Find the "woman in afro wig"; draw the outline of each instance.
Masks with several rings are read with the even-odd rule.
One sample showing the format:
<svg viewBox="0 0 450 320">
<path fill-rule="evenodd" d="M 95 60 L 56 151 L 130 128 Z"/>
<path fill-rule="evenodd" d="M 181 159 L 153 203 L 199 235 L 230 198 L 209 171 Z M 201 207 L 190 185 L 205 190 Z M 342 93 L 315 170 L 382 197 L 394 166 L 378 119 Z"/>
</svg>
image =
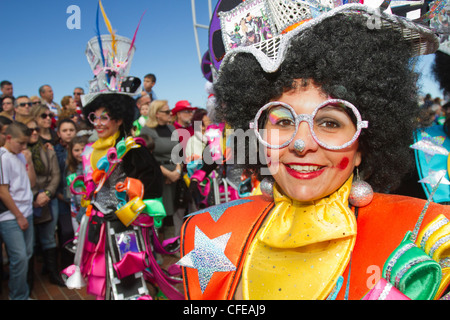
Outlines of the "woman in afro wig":
<svg viewBox="0 0 450 320">
<path fill-rule="evenodd" d="M 413 163 L 404 159 L 410 159 L 410 150 L 419 110 L 416 82 L 417 76 L 412 70 L 414 63 L 413 54 L 399 34 L 386 30 L 370 30 L 362 17 L 336 16 L 304 32 L 302 36 L 292 41 L 287 55 L 278 72 L 271 74 L 265 73 L 252 55 L 241 54 L 234 57 L 234 63 L 223 66 L 220 70 L 220 77 L 215 85 L 217 104 L 216 113 L 234 128 L 248 129 L 248 125 L 256 113 L 263 105 L 280 97 L 283 93 L 299 83 L 294 79 L 303 79 L 303 85 L 312 82 L 320 86 L 325 93 L 334 98 L 347 100 L 356 106 L 364 119 L 369 120 L 369 128 L 361 133 L 359 140 L 360 147 L 363 154 L 363 161 L 359 168 L 360 177 L 370 183 L 375 190 L 384 192 L 395 189 L 403 175 L 410 170 Z"/>
<path fill-rule="evenodd" d="M 401 28 L 369 28 L 363 6 L 355 5 L 359 9 L 351 14 L 336 10 L 324 18 L 314 18 L 287 34 L 281 63 L 272 69 L 258 51 L 246 48 L 228 52 L 221 64 L 214 85 L 217 117 L 236 130 L 253 128 L 262 158 L 255 164 L 251 137 L 236 148 L 235 159 L 246 153 L 246 168 L 261 176 L 260 190 L 252 196 L 203 210 L 190 216 L 183 225 L 181 257 L 186 298 L 193 299 L 433 299 L 443 295 L 449 280 L 439 263 L 446 255 L 436 254 L 431 258 L 426 248 L 435 244 L 424 236 L 437 217 L 450 218 L 450 208 L 431 202 L 423 218 L 421 214 L 426 200 L 391 194 L 413 166 L 410 149 L 418 123 L 419 108 L 416 83 L 417 77 L 413 70 L 416 47 L 399 32 Z M 416 251 L 403 254 L 413 247 Z"/>
</svg>

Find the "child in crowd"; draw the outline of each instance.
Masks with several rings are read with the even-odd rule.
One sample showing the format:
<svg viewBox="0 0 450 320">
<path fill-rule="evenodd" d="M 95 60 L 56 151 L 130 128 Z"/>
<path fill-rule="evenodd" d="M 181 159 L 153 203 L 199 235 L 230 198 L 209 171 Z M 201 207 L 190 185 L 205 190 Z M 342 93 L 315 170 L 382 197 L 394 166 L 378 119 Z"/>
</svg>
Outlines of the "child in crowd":
<svg viewBox="0 0 450 320">
<path fill-rule="evenodd" d="M 27 144 L 30 136 L 30 131 L 26 125 L 16 122 L 12 122 L 7 128 L 5 132 L 5 145 L 0 148 L 0 198 L 3 209 L 0 215 L 0 236 L 6 246 L 10 265 L 9 284 L 9 298 L 12 300 L 29 300 L 30 288 L 27 282 L 28 263 L 32 256 L 33 252 L 34 235 L 33 222 L 33 207 L 32 209 L 33 196 L 31 188 L 36 182 L 36 178 L 31 153 L 27 148 Z"/>
<path fill-rule="evenodd" d="M 57 194 L 59 210 L 58 225 L 58 233 L 61 256 L 61 267 L 64 268 L 70 265 L 73 260 L 73 256 L 67 250 L 61 249 L 64 244 L 71 240 L 74 236 L 71 216 L 70 203 L 70 192 L 68 189 L 66 182 L 66 175 L 67 173 L 66 162 L 68 155 L 68 146 L 77 133 L 77 127 L 74 121 L 69 118 L 61 118 L 58 122 L 56 131 L 59 141 L 55 146 L 54 149 L 57 155 L 61 176 L 60 182 L 58 187 Z"/>
<path fill-rule="evenodd" d="M 83 175 L 82 160 L 82 154 L 85 146 L 88 142 L 88 136 L 77 136 L 68 144 L 67 170 L 67 176 L 75 173 L 77 177 L 78 175 Z M 68 188 L 70 195 L 70 206 L 72 223 L 74 232 L 78 229 L 79 223 L 81 220 L 81 218 L 85 211 L 85 208 L 80 205 L 82 196 L 70 193 L 70 189 Z"/>
<path fill-rule="evenodd" d="M 140 107 L 140 117 L 136 120 L 133 123 L 133 132 L 132 132 L 134 136 L 139 136 L 141 128 L 144 126 L 148 119 L 150 105 L 149 104 L 145 104 Z"/>
</svg>

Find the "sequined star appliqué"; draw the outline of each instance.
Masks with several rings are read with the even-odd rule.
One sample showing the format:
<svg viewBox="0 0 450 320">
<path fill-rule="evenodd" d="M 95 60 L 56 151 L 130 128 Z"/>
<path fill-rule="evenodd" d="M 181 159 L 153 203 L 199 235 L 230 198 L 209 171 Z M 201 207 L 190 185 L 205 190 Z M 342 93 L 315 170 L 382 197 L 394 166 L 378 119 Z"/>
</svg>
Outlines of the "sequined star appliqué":
<svg viewBox="0 0 450 320">
<path fill-rule="evenodd" d="M 428 176 L 427 176 L 417 182 L 422 183 L 428 183 L 433 189 L 437 184 L 441 183 L 440 184 L 450 185 L 450 181 L 445 177 L 447 173 L 447 170 L 441 170 L 435 171 L 433 170 L 429 170 Z"/>
<path fill-rule="evenodd" d="M 199 282 L 202 293 L 204 292 L 214 272 L 227 272 L 236 270 L 235 266 L 226 256 L 224 252 L 231 235 L 231 232 L 210 240 L 196 225 L 195 230 L 194 249 L 178 261 L 177 264 L 181 266 L 193 268 L 198 270 Z"/>
<path fill-rule="evenodd" d="M 428 163 L 434 155 L 441 155 L 448 156 L 449 152 L 442 146 L 446 138 L 442 136 L 433 137 L 425 132 L 421 132 L 421 140 L 411 145 L 411 148 L 419 150 L 425 152 L 427 161 Z"/>
<path fill-rule="evenodd" d="M 253 201 L 252 200 L 246 199 L 239 199 L 237 200 L 231 201 L 211 207 L 206 208 L 196 212 L 189 215 L 187 216 L 191 216 L 201 214 L 207 212 L 209 212 L 212 219 L 216 222 L 218 221 L 223 214 L 228 208 L 243 204 L 249 202 Z"/>
</svg>

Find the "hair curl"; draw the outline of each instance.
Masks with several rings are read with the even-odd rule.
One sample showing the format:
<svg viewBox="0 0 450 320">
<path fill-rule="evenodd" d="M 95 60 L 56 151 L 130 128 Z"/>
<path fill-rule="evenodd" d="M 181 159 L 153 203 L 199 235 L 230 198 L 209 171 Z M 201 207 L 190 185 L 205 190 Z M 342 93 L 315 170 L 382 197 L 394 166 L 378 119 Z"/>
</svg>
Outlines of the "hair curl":
<svg viewBox="0 0 450 320">
<path fill-rule="evenodd" d="M 347 100 L 356 106 L 364 119 L 369 121 L 369 128 L 362 131 L 359 140 L 359 146 L 363 156 L 359 171 L 362 177 L 378 192 L 392 191 L 399 185 L 402 176 L 411 170 L 412 164 L 409 147 L 413 141 L 413 132 L 417 125 L 418 106 L 416 81 L 418 76 L 412 71 L 413 60 L 411 47 L 402 38 L 400 32 L 384 29 L 379 30 L 367 28 L 365 18 L 361 16 L 336 15 L 327 19 L 305 31 L 292 40 L 283 63 L 276 73 L 266 74 L 252 55 L 244 53 L 236 55 L 232 63 L 223 64 L 214 87 L 217 100 L 217 115 L 233 128 L 246 130 L 259 108 L 270 101 L 279 98 L 284 92 L 293 88 L 295 79 L 303 79 L 305 83 L 312 81 L 320 86 L 324 92 L 332 97 Z M 252 169 L 261 168 L 262 164 L 245 166 Z"/>
<path fill-rule="evenodd" d="M 131 97 L 125 94 L 115 93 L 108 93 L 106 94 L 99 94 L 93 101 L 86 105 L 83 109 L 83 114 L 86 120 L 90 113 L 95 111 L 102 107 L 106 110 L 109 115 L 110 119 L 115 120 L 123 120 L 122 129 L 126 135 L 130 134 L 134 117 L 135 100 Z"/>
</svg>

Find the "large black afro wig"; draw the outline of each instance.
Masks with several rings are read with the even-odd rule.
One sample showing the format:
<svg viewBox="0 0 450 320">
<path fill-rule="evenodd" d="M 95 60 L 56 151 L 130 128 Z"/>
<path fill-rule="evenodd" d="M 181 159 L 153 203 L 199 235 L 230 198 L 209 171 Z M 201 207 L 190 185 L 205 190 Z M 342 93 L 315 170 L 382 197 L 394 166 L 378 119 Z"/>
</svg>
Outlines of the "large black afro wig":
<svg viewBox="0 0 450 320">
<path fill-rule="evenodd" d="M 400 32 L 383 29 L 368 29 L 365 17 L 338 15 L 329 18 L 305 31 L 292 40 L 284 61 L 278 71 L 270 74 L 265 73 L 254 57 L 246 52 L 235 56 L 232 63 L 222 64 L 215 86 L 217 105 L 216 109 L 219 119 L 226 121 L 233 128 L 248 129 L 248 125 L 262 105 L 280 97 L 282 93 L 292 88 L 294 84 L 294 79 L 301 79 L 319 84 L 325 93 L 332 97 L 348 100 L 358 108 L 364 120 L 369 120 L 369 129 L 364 129 L 359 139 L 359 144 L 363 157 L 359 170 L 360 176 L 372 185 L 375 191 L 382 192 L 393 191 L 399 184 L 403 175 L 411 170 L 413 164 L 409 147 L 413 141 L 413 132 L 416 128 L 416 121 L 419 109 L 416 83 L 417 75 L 411 70 L 414 62 L 411 46 L 403 40 Z M 246 166 L 251 169 L 260 169 L 262 164 Z"/>
<path fill-rule="evenodd" d="M 121 129 L 121 136 L 128 135 L 130 134 L 132 126 L 134 120 L 135 104 L 136 106 L 135 100 L 131 97 L 125 94 L 113 93 L 106 94 L 99 94 L 93 101 L 88 104 L 83 108 L 83 113 L 86 120 L 90 112 L 95 112 L 98 108 L 104 107 L 112 120 L 122 120 L 123 122 Z"/>
</svg>

